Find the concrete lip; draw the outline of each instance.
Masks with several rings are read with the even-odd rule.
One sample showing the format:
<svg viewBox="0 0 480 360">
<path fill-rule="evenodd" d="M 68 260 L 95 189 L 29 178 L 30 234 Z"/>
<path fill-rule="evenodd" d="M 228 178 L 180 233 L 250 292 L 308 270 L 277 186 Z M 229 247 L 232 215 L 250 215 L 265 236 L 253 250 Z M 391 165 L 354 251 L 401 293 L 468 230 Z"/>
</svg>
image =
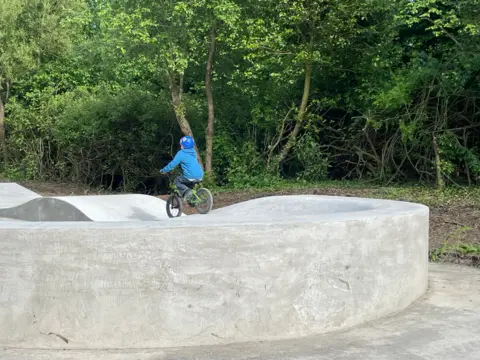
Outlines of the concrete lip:
<svg viewBox="0 0 480 360">
<path fill-rule="evenodd" d="M 292 339 L 350 328 L 405 309 L 426 292 L 428 272 L 428 208 L 417 204 L 381 200 L 315 196 L 285 196 L 263 198 L 215 210 L 207 216 L 197 215 L 159 221 L 82 221 L 56 222 L 0 221 L 0 275 L 0 337 L 0 346 L 8 347 L 56 349 L 123 349 L 218 345 L 254 341 Z M 106 209 L 105 199 L 85 199 L 90 204 L 97 202 Z M 108 198 L 111 210 L 115 212 L 115 195 Z"/>
</svg>

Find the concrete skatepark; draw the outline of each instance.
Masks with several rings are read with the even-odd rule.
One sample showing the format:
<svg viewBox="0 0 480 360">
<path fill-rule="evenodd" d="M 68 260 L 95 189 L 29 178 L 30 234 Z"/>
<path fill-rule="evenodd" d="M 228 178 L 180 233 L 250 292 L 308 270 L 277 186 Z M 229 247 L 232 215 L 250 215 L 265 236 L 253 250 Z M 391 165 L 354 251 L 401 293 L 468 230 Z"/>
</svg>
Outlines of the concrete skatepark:
<svg viewBox="0 0 480 360">
<path fill-rule="evenodd" d="M 139 195 L 45 198 L 15 184 L 0 184 L 0 256 L 0 343 L 3 349 L 2 359 L 86 359 L 91 358 L 120 359 L 359 359 L 479 358 L 480 338 L 475 332 L 480 302 L 477 270 L 428 264 L 428 208 L 417 204 L 367 199 L 315 196 L 290 196 L 263 198 L 215 210 L 207 216 L 192 215 L 168 220 L 163 200 Z"/>
<path fill-rule="evenodd" d="M 164 202 L 154 197 L 142 195 L 89 196 L 43 197 L 17 184 L 0 183 L 0 217 L 28 221 L 101 221 L 105 222 L 112 221 L 155 221 L 167 219 Z"/>
</svg>

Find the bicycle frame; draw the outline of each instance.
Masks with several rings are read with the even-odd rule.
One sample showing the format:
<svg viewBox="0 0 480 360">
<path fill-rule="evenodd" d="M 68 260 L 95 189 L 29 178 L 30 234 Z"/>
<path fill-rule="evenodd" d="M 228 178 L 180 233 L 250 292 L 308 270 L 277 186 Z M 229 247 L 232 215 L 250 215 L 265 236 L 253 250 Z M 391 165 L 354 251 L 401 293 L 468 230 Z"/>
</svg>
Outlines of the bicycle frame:
<svg viewBox="0 0 480 360">
<path fill-rule="evenodd" d="M 192 188 L 191 189 L 192 195 L 195 199 L 193 201 L 191 200 L 187 202 L 194 205 L 201 201 L 201 199 L 197 194 L 196 190 L 200 187 L 200 183 L 198 183 Z M 173 182 L 171 178 L 170 179 L 170 188 L 172 191 L 174 193 L 179 197 L 181 198 L 178 188 Z"/>
<path fill-rule="evenodd" d="M 169 182 L 170 194 L 167 200 L 167 213 L 169 217 L 176 217 L 180 216 L 183 212 L 183 207 L 185 203 L 189 206 L 195 208 L 201 214 L 205 214 L 209 213 L 212 209 L 213 203 L 213 198 L 211 192 L 207 189 L 202 187 L 200 183 L 196 183 L 191 186 L 186 185 L 190 190 L 190 194 L 186 200 L 180 194 L 178 187 L 174 183 L 172 174 L 168 174 Z M 178 208 L 179 210 L 179 214 L 175 215 L 171 213 L 171 209 Z M 178 206 L 170 207 L 174 200 L 178 202 Z M 198 191 L 202 191 L 203 192 L 199 195 Z M 203 204 L 206 204 L 206 207 L 203 207 Z M 202 195 L 205 193 L 206 198 Z"/>
</svg>

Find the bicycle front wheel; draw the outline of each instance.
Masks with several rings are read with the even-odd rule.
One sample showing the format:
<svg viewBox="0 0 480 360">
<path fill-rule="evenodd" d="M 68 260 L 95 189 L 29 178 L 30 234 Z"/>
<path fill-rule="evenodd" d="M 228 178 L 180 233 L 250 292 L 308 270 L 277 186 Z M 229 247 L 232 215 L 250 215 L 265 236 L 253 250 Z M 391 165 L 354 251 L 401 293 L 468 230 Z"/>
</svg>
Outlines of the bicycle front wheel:
<svg viewBox="0 0 480 360">
<path fill-rule="evenodd" d="M 180 198 L 175 194 L 173 194 L 168 197 L 166 204 L 166 208 L 167 214 L 170 218 L 179 217 L 182 215 L 183 211 L 183 204 Z"/>
<path fill-rule="evenodd" d="M 211 193 L 208 189 L 204 188 L 201 188 L 196 191 L 196 196 L 197 198 L 195 202 L 195 207 L 199 214 L 205 214 L 209 213 L 212 209 L 213 205 L 213 197 Z"/>
</svg>

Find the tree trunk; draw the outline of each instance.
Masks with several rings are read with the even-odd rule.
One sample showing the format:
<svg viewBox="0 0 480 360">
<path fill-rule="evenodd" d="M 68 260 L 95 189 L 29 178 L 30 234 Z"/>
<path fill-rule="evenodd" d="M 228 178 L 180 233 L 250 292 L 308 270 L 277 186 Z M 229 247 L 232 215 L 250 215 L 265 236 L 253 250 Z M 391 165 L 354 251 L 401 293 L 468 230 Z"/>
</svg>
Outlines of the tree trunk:
<svg viewBox="0 0 480 360">
<path fill-rule="evenodd" d="M 302 100 L 298 114 L 296 118 L 295 128 L 289 136 L 289 138 L 286 144 L 282 150 L 278 158 L 278 164 L 285 160 L 295 143 L 296 139 L 302 128 L 304 120 L 309 99 L 312 71 L 313 64 L 312 63 L 312 58 L 310 57 L 306 64 L 305 69 L 304 89 L 303 92 Z"/>
<path fill-rule="evenodd" d="M 184 105 L 182 101 L 183 85 L 183 76 L 179 76 L 179 84 L 177 84 L 177 78 L 174 74 L 169 74 L 169 82 L 173 106 L 177 121 L 181 130 L 184 135 L 190 136 L 194 138 L 190 125 L 186 117 L 185 113 L 185 109 Z M 197 143 L 195 140 L 195 148 L 197 155 L 197 159 L 202 167 L 203 169 L 203 164 L 202 160 L 200 156 L 200 152 L 198 150 Z"/>
<path fill-rule="evenodd" d="M 215 49 L 216 45 L 216 25 L 215 20 L 212 24 L 210 45 L 207 63 L 206 68 L 205 83 L 208 108 L 208 122 L 206 132 L 206 147 L 205 168 L 207 175 L 211 175 L 212 173 L 213 142 L 214 138 L 214 106 L 212 88 L 211 80 Z"/>
<path fill-rule="evenodd" d="M 2 167 L 5 171 L 6 170 L 7 164 L 7 148 L 5 136 L 5 125 L 4 121 L 5 117 L 5 109 L 4 104 L 0 96 L 0 145 L 2 149 L 2 158 L 3 156 Z"/>
<path fill-rule="evenodd" d="M 444 182 L 442 176 L 441 164 L 441 160 L 438 145 L 436 136 L 433 136 L 433 146 L 435 157 L 436 176 L 437 186 L 440 190 L 444 188 Z"/>
</svg>

